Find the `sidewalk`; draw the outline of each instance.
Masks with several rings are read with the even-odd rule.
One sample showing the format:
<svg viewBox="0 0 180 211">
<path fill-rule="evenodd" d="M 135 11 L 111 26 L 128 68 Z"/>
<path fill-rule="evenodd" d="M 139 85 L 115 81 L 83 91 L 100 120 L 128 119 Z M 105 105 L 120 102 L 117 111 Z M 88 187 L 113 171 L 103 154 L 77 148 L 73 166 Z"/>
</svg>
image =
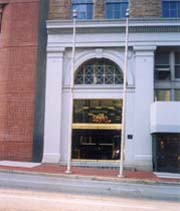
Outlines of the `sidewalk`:
<svg viewBox="0 0 180 211">
<path fill-rule="evenodd" d="M 65 174 L 66 168 L 65 166 L 56 165 L 50 164 L 40 164 L 34 167 L 27 167 L 8 166 L 0 164 L 0 172 L 18 173 L 27 174 L 36 174 L 52 176 L 64 177 L 68 178 L 68 177 L 72 178 L 81 179 L 81 178 L 86 179 L 96 180 L 109 181 L 131 182 L 144 183 L 154 183 L 179 184 L 180 186 L 180 179 L 174 179 L 158 178 L 153 172 L 135 171 L 124 171 L 125 178 L 119 178 L 117 177 L 118 173 L 118 170 L 106 169 L 96 168 L 74 167 L 72 167 L 72 174 Z M 23 166 L 23 162 L 22 165 Z"/>
</svg>

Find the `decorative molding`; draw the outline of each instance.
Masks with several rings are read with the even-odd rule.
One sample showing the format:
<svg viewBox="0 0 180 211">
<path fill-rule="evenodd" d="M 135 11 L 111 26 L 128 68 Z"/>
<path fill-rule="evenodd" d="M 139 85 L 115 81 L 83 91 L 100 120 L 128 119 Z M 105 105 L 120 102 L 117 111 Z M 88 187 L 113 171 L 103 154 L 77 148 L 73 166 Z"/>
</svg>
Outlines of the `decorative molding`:
<svg viewBox="0 0 180 211">
<path fill-rule="evenodd" d="M 104 49 L 95 49 L 90 51 L 88 50 L 86 50 L 79 54 L 76 54 L 75 63 L 74 74 L 78 68 L 85 62 L 91 59 L 97 58 L 97 50 L 101 50 L 98 52 L 98 56 L 102 56 L 99 58 L 103 58 L 108 59 L 115 63 L 122 71 L 123 73 L 124 61 L 124 56 L 123 54 L 116 51 Z M 131 71 L 129 71 L 128 78 L 128 85 L 132 86 L 133 84 L 134 86 L 134 77 Z M 69 62 L 67 69 L 70 69 L 71 62 L 70 64 Z M 101 51 L 102 50 L 102 53 Z"/>
<path fill-rule="evenodd" d="M 47 46 L 47 53 L 62 53 L 66 50 L 65 49 L 64 47 L 52 46 Z"/>
<path fill-rule="evenodd" d="M 63 59 L 64 55 L 65 48 L 60 47 L 48 46 L 47 49 L 47 58 L 56 59 Z"/>
<path fill-rule="evenodd" d="M 158 47 L 153 45 L 151 46 L 137 45 L 136 45 L 132 48 L 136 51 L 155 51 L 156 49 Z"/>
<path fill-rule="evenodd" d="M 98 49 L 94 50 L 96 51 L 96 58 L 102 58 L 103 56 L 103 49 Z"/>
<path fill-rule="evenodd" d="M 148 57 L 146 56 L 154 57 L 154 51 L 156 50 L 157 46 L 144 46 L 138 45 L 140 46 L 134 46 L 133 49 L 135 52 L 135 56 L 137 56 Z"/>
<path fill-rule="evenodd" d="M 180 32 L 180 23 L 179 19 L 131 19 L 129 23 L 129 32 L 132 33 L 157 33 L 172 32 L 172 33 L 176 32 Z M 77 33 L 97 33 L 101 32 L 106 33 L 113 32 L 124 33 L 125 31 L 125 20 L 121 20 L 117 21 L 106 20 L 96 21 L 90 20 L 92 21 L 78 21 L 76 25 Z M 63 21 L 55 20 L 53 21 L 47 21 L 47 26 L 48 34 L 52 34 L 57 33 L 61 34 L 64 33 L 72 33 L 72 28 L 73 26 L 72 21 Z"/>
</svg>

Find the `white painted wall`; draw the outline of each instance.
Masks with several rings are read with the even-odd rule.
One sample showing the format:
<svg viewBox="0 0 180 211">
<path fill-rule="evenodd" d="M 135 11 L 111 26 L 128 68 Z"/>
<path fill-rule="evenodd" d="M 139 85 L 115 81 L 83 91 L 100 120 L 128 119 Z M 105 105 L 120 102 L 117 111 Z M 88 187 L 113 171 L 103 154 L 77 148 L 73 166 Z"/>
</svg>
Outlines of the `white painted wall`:
<svg viewBox="0 0 180 211">
<path fill-rule="evenodd" d="M 180 102 L 154 102 L 151 106 L 151 133 L 161 133 L 165 132 L 174 133 L 180 133 Z"/>
<path fill-rule="evenodd" d="M 155 46 L 144 46 L 138 47 L 138 46 L 134 48 L 136 52 L 135 65 L 135 74 L 136 78 L 135 83 L 135 96 L 134 113 L 135 117 L 134 122 L 135 133 L 134 152 L 134 164 L 137 168 L 141 168 L 149 170 L 152 168 L 152 144 L 150 132 L 150 107 L 153 101 L 154 93 L 154 79 L 153 81 L 154 76 L 153 71 L 154 73 L 154 54 Z"/>
<path fill-rule="evenodd" d="M 62 93 L 62 82 L 63 60 L 63 53 L 64 49 L 62 48 L 48 48 L 47 51 L 47 60 L 46 79 L 45 112 L 45 117 L 44 138 L 43 160 L 42 162 L 47 163 L 58 163 L 60 160 L 60 147 L 61 125 L 61 109 L 62 99 L 61 101 Z"/>
</svg>

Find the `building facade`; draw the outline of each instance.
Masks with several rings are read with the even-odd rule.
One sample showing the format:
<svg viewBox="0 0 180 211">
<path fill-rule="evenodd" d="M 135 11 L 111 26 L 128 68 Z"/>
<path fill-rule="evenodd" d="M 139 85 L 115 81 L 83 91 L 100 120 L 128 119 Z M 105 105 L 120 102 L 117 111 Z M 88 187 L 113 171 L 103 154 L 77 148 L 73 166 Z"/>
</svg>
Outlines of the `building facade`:
<svg viewBox="0 0 180 211">
<path fill-rule="evenodd" d="M 39 79 L 38 78 L 38 73 L 43 71 L 45 60 L 42 59 L 43 53 L 41 49 L 45 48 L 44 41 L 46 44 L 45 29 L 45 20 L 47 17 L 41 12 L 46 10 L 47 15 L 47 1 L 33 0 L 0 0 L 0 160 L 10 160 L 31 161 L 34 159 L 40 159 L 41 156 L 38 150 L 43 147 L 40 144 L 42 138 L 37 138 L 37 134 L 41 131 L 38 127 L 34 127 L 38 124 L 34 121 L 38 118 L 34 115 L 40 116 L 40 112 L 36 109 L 37 105 L 36 100 L 42 101 L 42 93 L 40 98 L 39 96 L 42 88 L 38 88 Z M 44 25 L 44 29 L 40 28 Z M 43 84 L 42 79 L 41 80 L 41 84 Z"/>
<path fill-rule="evenodd" d="M 180 64 L 180 0 L 169 1 L 165 0 L 130 0 L 62 0 L 56 1 L 50 0 L 49 15 L 47 23 L 47 31 L 48 35 L 47 44 L 46 90 L 45 111 L 43 163 L 56 163 L 67 164 L 69 144 L 72 143 L 71 157 L 73 165 L 107 166 L 111 167 L 119 165 L 121 141 L 123 83 L 125 40 L 125 13 L 128 6 L 130 11 L 129 30 L 128 59 L 126 127 L 125 156 L 125 166 L 129 168 L 159 171 L 180 172 L 180 101 Z M 72 13 L 73 9 L 77 10 L 75 46 L 75 55 L 73 60 L 72 51 L 73 30 Z"/>
<path fill-rule="evenodd" d="M 126 9 L 129 8 L 129 27 L 127 93 L 126 126 L 125 155 L 125 168 L 170 172 L 180 172 L 180 38 L 180 0 L 54 0 L 0 0 L 0 124 L 0 160 L 36 161 L 35 162 L 66 164 L 70 154 L 72 165 L 118 167 L 120 160 L 124 69 L 125 37 L 125 17 Z M 73 41 L 73 29 L 72 12 L 73 8 L 77 10 L 74 56 L 72 51 Z"/>
</svg>

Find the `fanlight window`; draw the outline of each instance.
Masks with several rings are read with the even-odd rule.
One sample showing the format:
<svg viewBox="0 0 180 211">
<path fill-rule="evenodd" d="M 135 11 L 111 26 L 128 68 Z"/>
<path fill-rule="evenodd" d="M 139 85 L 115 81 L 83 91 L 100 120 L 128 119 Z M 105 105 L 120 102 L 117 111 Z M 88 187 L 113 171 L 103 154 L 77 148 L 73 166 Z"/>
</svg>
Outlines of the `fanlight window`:
<svg viewBox="0 0 180 211">
<path fill-rule="evenodd" d="M 105 59 L 93 59 L 83 64 L 77 71 L 75 75 L 75 84 L 87 85 L 97 85 L 110 84 L 108 85 L 122 84 L 123 82 L 123 76 L 122 72 L 118 66 L 116 64 L 109 60 Z"/>
</svg>

